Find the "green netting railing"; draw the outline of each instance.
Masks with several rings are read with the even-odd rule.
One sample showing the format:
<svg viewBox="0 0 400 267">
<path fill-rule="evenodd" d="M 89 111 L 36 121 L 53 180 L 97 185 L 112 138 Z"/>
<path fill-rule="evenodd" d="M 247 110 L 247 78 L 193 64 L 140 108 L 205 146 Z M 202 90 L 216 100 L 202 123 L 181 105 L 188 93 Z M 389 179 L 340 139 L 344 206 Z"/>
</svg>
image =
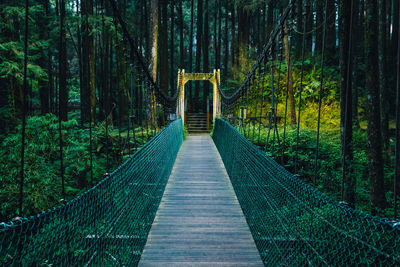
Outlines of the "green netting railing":
<svg viewBox="0 0 400 267">
<path fill-rule="evenodd" d="M 47 211 L 35 216 L 6 224 L 0 224 L 0 264 L 16 266 L 78 266 L 95 265 L 108 266 L 125 265 L 129 266 L 137 264 L 144 246 L 171 171 L 183 139 L 182 121 L 178 119 L 162 130 L 122 165 L 97 185 L 80 196 L 62 206 Z"/>
<path fill-rule="evenodd" d="M 256 243 L 265 265 L 270 266 L 297 266 L 316 265 L 351 266 L 355 265 L 400 266 L 400 226 L 394 226 L 391 222 L 364 214 L 341 205 L 303 182 L 297 177 L 290 173 L 245 138 L 232 126 L 224 120 L 217 119 L 215 125 L 213 136 L 214 141 L 220 153 Z"/>
</svg>

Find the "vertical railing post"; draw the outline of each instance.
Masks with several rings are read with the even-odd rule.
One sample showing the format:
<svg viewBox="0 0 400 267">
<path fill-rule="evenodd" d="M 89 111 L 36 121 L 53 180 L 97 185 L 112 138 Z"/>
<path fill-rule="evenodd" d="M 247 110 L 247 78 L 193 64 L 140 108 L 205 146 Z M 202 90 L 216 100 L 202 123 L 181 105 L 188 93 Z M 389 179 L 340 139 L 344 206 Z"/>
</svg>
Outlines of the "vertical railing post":
<svg viewBox="0 0 400 267">
<path fill-rule="evenodd" d="M 213 85 L 213 121 L 214 123 L 216 118 L 217 112 L 217 96 L 218 92 L 217 83 L 217 72 L 214 68 L 213 75 L 214 73 L 214 77 L 212 81 Z"/>
<path fill-rule="evenodd" d="M 185 76 L 185 71 L 186 70 L 182 69 L 181 74 L 181 79 L 180 88 L 178 89 L 182 90 L 180 92 L 181 111 L 181 115 L 183 126 L 185 123 L 185 96 L 184 92 Z"/>
<path fill-rule="evenodd" d="M 218 69 L 216 74 L 217 80 L 216 78 L 217 87 L 216 92 L 217 90 L 216 96 L 217 108 L 216 112 L 216 116 L 218 116 L 218 118 L 221 114 L 221 101 L 219 92 L 220 82 L 220 69 Z"/>
</svg>

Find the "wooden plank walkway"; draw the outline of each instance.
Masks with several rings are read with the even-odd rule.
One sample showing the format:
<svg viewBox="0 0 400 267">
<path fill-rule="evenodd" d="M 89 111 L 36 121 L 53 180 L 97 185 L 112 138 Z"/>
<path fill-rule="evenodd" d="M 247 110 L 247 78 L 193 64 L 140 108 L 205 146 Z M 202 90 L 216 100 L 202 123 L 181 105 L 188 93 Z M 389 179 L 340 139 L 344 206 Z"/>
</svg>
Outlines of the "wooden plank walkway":
<svg viewBox="0 0 400 267">
<path fill-rule="evenodd" d="M 158 210 L 140 261 L 139 266 L 263 266 L 261 259 L 239 204 L 220 156 L 210 136 L 206 135 L 190 135 L 184 142 L 179 152 L 165 191 Z"/>
</svg>

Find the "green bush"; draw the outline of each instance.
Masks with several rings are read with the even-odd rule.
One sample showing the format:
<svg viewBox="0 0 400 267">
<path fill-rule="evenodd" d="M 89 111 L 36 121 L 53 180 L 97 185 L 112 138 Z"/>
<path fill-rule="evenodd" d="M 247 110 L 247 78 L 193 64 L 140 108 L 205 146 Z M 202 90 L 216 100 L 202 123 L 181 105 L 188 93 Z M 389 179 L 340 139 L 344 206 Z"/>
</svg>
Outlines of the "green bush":
<svg viewBox="0 0 400 267">
<path fill-rule="evenodd" d="M 59 204 L 59 200 L 62 198 L 61 191 L 59 137 L 58 119 L 55 115 L 49 114 L 45 116 L 32 116 L 27 119 L 26 128 L 24 199 L 23 210 L 23 215 L 32 215 Z M 66 198 L 70 199 L 84 191 L 91 185 L 103 178 L 108 166 L 110 171 L 120 163 L 120 153 L 118 137 L 112 134 L 108 135 L 108 158 L 106 154 L 106 137 L 105 130 L 101 127 L 95 127 L 92 134 L 93 146 L 93 177 L 94 181 L 90 181 L 89 129 L 81 129 L 75 119 L 63 123 L 63 129 L 65 180 Z M 0 221 L 8 220 L 17 214 L 19 192 L 21 143 L 21 124 L 15 128 L 15 133 L 2 137 L 0 147 Z"/>
<path fill-rule="evenodd" d="M 312 131 L 308 129 L 300 130 L 299 135 L 299 143 L 297 148 L 297 129 L 288 126 L 286 132 L 285 142 L 283 142 L 283 125 L 279 125 L 279 142 L 271 129 L 269 142 L 266 148 L 267 154 L 286 167 L 290 172 L 298 174 L 301 179 L 314 186 L 316 145 L 316 131 Z M 316 177 L 315 187 L 336 200 L 340 201 L 341 195 L 342 172 L 340 130 L 325 130 L 331 127 L 326 127 L 321 131 L 320 138 L 318 162 L 318 171 Z M 365 131 L 359 130 L 354 130 L 353 139 L 354 158 L 353 162 L 354 176 L 356 180 L 356 208 L 368 213 L 370 210 L 368 170 L 367 143 L 367 135 Z M 248 126 L 243 128 L 237 127 L 242 133 L 245 133 L 246 137 L 259 146 L 264 149 L 268 133 L 268 128 L 262 127 L 260 131 L 260 141 L 258 137 L 259 126 Z M 295 170 L 296 158 L 297 153 L 297 170 Z M 387 195 L 392 195 L 389 187 Z M 388 173 L 387 178 L 391 176 Z"/>
</svg>

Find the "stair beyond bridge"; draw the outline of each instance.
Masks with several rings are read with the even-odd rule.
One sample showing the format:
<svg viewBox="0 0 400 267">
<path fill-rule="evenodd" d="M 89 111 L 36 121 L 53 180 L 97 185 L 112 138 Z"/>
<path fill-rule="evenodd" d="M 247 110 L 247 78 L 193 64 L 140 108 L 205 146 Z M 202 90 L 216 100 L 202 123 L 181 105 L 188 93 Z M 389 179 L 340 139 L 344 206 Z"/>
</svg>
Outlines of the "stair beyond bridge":
<svg viewBox="0 0 400 267">
<path fill-rule="evenodd" d="M 263 266 L 262 262 L 246 221 L 220 156 L 210 136 L 206 135 L 190 135 L 184 142 L 179 152 L 144 249 L 139 265 L 144 266 L 216 266 L 220 265 L 249 266 Z"/>
<path fill-rule="evenodd" d="M 190 133 L 196 134 L 201 133 L 209 133 L 210 131 L 211 126 L 208 122 L 207 114 L 205 113 L 188 113 L 186 117 L 186 125 L 189 132 Z"/>
</svg>

